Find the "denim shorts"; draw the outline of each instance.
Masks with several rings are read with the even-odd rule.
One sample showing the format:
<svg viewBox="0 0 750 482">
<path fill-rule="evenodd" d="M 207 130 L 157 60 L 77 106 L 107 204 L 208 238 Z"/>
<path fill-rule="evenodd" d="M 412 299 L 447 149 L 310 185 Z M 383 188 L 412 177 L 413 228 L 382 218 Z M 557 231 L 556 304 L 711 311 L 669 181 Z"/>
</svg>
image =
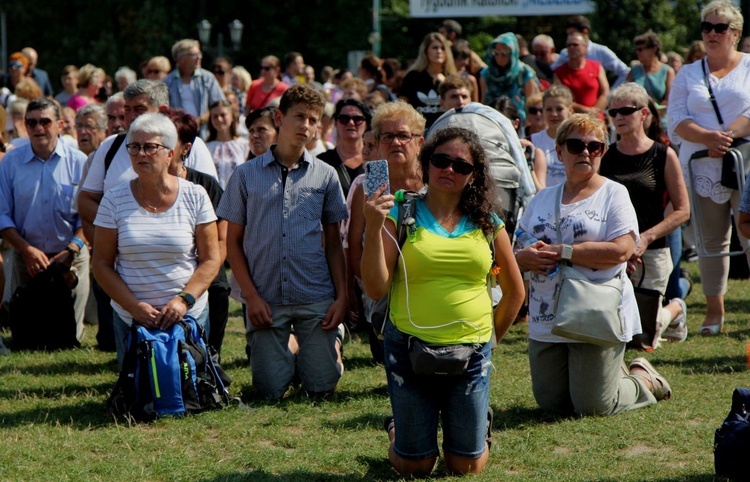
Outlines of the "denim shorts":
<svg viewBox="0 0 750 482">
<path fill-rule="evenodd" d="M 453 455 L 469 458 L 478 458 L 484 453 L 489 403 L 489 381 L 492 368 L 490 342 L 480 345 L 472 356 L 466 372 L 457 376 L 418 376 L 413 373 L 409 358 L 408 337 L 388 321 L 385 331 L 385 365 L 395 425 L 395 436 L 394 451 L 398 456 L 408 459 L 421 459 L 439 455 L 437 440 L 438 422 L 440 417 L 443 430 L 443 450 Z"/>
</svg>

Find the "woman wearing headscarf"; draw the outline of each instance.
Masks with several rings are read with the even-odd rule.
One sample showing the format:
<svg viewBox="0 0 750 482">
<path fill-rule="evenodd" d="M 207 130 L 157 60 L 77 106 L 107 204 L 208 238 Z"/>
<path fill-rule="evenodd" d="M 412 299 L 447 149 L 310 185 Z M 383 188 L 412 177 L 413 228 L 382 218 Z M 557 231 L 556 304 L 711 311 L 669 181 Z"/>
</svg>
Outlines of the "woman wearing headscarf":
<svg viewBox="0 0 750 482">
<path fill-rule="evenodd" d="M 491 106 L 499 97 L 506 96 L 511 98 L 518 109 L 523 125 L 525 121 L 525 108 L 526 98 L 539 91 L 538 82 L 534 70 L 519 59 L 519 51 L 518 42 L 513 32 L 506 32 L 495 38 L 490 45 L 485 59 L 489 65 L 480 71 L 480 86 L 483 97 L 481 102 Z"/>
</svg>

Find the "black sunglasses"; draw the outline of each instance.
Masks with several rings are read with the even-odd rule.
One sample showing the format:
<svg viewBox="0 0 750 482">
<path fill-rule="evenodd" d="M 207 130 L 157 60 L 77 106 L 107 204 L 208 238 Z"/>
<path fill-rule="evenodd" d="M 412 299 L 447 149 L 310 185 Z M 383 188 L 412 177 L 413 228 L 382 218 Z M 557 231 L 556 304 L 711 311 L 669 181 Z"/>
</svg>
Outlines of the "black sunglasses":
<svg viewBox="0 0 750 482">
<path fill-rule="evenodd" d="M 635 112 L 642 109 L 644 107 L 631 106 L 626 107 L 616 108 L 610 109 L 607 111 L 610 117 L 614 118 L 619 114 L 626 116 L 632 115 Z"/>
<path fill-rule="evenodd" d="M 542 113 L 544 109 L 535 107 L 529 107 L 528 109 L 528 113 L 532 115 L 536 115 Z"/>
<path fill-rule="evenodd" d="M 338 114 L 337 118 L 339 122 L 345 125 L 352 121 L 353 121 L 355 125 L 361 125 L 367 119 L 363 116 L 358 115 L 352 116 L 344 114 Z"/>
<path fill-rule="evenodd" d="M 726 32 L 730 27 L 730 23 L 716 23 L 716 24 L 709 22 L 703 21 L 700 25 L 703 33 L 706 34 L 710 33 L 712 30 L 716 32 L 716 34 L 722 34 Z"/>
<path fill-rule="evenodd" d="M 455 173 L 462 175 L 470 175 L 474 170 L 474 165 L 463 159 L 459 158 L 454 159 L 445 154 L 433 154 L 430 159 L 431 164 L 437 168 L 444 169 L 450 166 Z"/>
<path fill-rule="evenodd" d="M 581 154 L 584 150 L 588 151 L 590 155 L 595 157 L 601 155 L 604 150 L 605 144 L 598 141 L 592 141 L 586 144 L 582 139 L 570 138 L 563 142 L 570 154 L 577 155 Z"/>
<path fill-rule="evenodd" d="M 219 68 L 215 68 L 211 71 L 215 74 L 223 75 L 227 72 L 226 71 Z"/>
<path fill-rule="evenodd" d="M 52 119 L 46 118 L 40 118 L 39 120 L 35 119 L 29 119 L 25 119 L 25 124 L 29 129 L 33 129 L 37 127 L 37 125 L 41 125 L 45 129 L 50 127 L 53 121 Z"/>
</svg>

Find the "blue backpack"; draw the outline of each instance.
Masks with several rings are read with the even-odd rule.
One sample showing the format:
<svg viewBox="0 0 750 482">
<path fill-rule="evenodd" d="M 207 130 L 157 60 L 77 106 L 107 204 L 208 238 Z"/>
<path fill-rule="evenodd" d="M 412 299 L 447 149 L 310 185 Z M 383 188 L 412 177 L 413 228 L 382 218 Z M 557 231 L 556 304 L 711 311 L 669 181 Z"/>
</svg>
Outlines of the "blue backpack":
<svg viewBox="0 0 750 482">
<path fill-rule="evenodd" d="M 215 352 L 206 344 L 203 331 L 192 316 L 187 315 L 184 319 L 166 330 L 151 330 L 134 323 L 126 341 L 127 349 L 119 378 L 107 403 L 109 414 L 131 417 L 139 421 L 149 421 L 166 416 L 178 416 L 226 406 L 229 402 L 227 386 L 232 382 L 215 360 Z"/>
</svg>

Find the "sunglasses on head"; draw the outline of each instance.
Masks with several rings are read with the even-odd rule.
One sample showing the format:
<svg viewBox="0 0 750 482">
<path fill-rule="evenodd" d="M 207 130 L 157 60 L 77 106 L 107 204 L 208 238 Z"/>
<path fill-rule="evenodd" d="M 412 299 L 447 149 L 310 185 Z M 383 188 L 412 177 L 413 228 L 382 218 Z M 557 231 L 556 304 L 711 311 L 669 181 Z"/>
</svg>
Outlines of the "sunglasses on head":
<svg viewBox="0 0 750 482">
<path fill-rule="evenodd" d="M 52 119 L 48 118 L 40 118 L 39 120 L 31 118 L 25 119 L 25 124 L 29 129 L 33 129 L 37 127 L 37 125 L 41 125 L 42 127 L 46 129 L 50 127 L 53 121 Z"/>
<path fill-rule="evenodd" d="M 716 34 L 722 34 L 726 32 L 730 27 L 730 23 L 716 23 L 716 24 L 709 22 L 703 21 L 700 25 L 703 33 L 706 34 L 710 33 L 712 30 L 716 32 Z"/>
<path fill-rule="evenodd" d="M 457 174 L 464 175 L 470 175 L 474 170 L 474 165 L 463 159 L 459 158 L 452 158 L 445 154 L 433 154 L 430 159 L 430 163 L 437 168 L 444 169 L 451 166 L 453 171 Z"/>
<path fill-rule="evenodd" d="M 363 116 L 358 115 L 352 116 L 344 114 L 339 114 L 337 118 L 339 122 L 345 125 L 352 121 L 353 121 L 355 125 L 361 125 L 367 119 Z"/>
<path fill-rule="evenodd" d="M 604 150 L 605 144 L 598 141 L 593 141 L 586 143 L 583 140 L 574 138 L 570 138 L 563 141 L 569 153 L 576 155 L 582 154 L 584 150 L 587 150 L 591 156 L 598 156 L 602 154 Z"/>
<path fill-rule="evenodd" d="M 535 107 L 529 107 L 528 109 L 528 113 L 531 115 L 537 115 L 542 113 L 544 109 Z"/>
<path fill-rule="evenodd" d="M 642 109 L 644 107 L 630 106 L 626 106 L 628 107 L 614 108 L 610 109 L 607 111 L 610 117 L 614 118 L 619 114 L 626 116 L 631 115 L 637 111 Z"/>
</svg>

